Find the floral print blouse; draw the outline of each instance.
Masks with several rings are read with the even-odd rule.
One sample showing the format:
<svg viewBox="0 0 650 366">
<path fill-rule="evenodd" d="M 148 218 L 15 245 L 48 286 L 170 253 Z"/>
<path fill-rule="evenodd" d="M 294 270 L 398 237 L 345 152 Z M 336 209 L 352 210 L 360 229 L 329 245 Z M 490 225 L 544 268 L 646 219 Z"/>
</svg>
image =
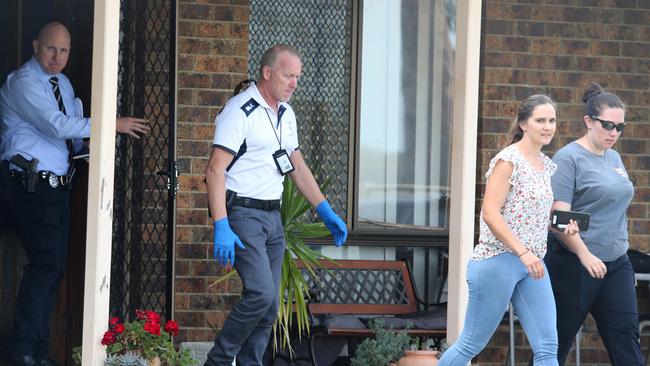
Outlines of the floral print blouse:
<svg viewBox="0 0 650 366">
<path fill-rule="evenodd" d="M 558 167 L 546 155 L 540 152 L 540 157 L 545 167 L 539 172 L 526 160 L 517 147 L 513 144 L 500 151 L 490 162 L 486 177 L 486 181 L 490 177 L 496 164 L 500 160 L 512 162 L 514 167 L 510 181 L 511 187 L 501 211 L 502 216 L 515 237 L 519 239 L 522 244 L 541 259 L 545 254 L 547 249 L 547 239 L 550 211 L 553 200 L 553 196 L 550 178 Z M 481 214 L 480 221 L 480 231 L 478 244 L 475 246 L 472 259 L 477 260 L 486 259 L 505 252 L 512 252 L 493 235 Z"/>
</svg>

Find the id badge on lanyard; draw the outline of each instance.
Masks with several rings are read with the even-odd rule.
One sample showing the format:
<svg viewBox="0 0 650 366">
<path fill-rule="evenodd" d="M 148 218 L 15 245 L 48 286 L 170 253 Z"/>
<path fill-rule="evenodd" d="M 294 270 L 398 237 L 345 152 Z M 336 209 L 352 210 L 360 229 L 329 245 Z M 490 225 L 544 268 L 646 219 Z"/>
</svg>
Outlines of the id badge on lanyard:
<svg viewBox="0 0 650 366">
<path fill-rule="evenodd" d="M 287 151 L 284 149 L 278 149 L 273 155 L 274 160 L 277 167 L 281 175 L 285 175 L 295 170 L 295 169 L 290 160 Z"/>
<path fill-rule="evenodd" d="M 273 158 L 279 172 L 283 176 L 295 170 L 293 165 L 286 150 L 282 148 L 281 142 L 282 134 L 282 125 L 280 125 L 280 136 L 278 136 L 269 115 L 267 110 L 266 112 L 268 118 L 274 133 L 279 144 L 279 149 L 272 154 Z"/>
</svg>

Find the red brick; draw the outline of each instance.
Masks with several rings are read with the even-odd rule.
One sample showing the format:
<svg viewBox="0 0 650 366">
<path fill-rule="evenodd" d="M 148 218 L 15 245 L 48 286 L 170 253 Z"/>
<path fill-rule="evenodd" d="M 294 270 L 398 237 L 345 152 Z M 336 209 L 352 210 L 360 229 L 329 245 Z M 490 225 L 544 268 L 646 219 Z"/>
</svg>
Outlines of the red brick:
<svg viewBox="0 0 650 366">
<path fill-rule="evenodd" d="M 212 10 L 212 19 L 218 21 L 225 21 L 248 22 L 249 20 L 249 13 L 248 8 L 228 6 L 215 6 Z"/>
<path fill-rule="evenodd" d="M 196 99 L 195 101 L 196 105 L 205 106 L 223 106 L 227 100 L 230 96 L 230 94 L 222 91 L 210 90 L 201 90 L 196 92 Z"/>
<path fill-rule="evenodd" d="M 553 6 L 546 6 L 537 4 L 539 5 L 533 7 L 531 13 L 531 19 L 535 20 L 544 21 L 561 21 L 565 20 L 564 13 L 567 9 L 563 7 Z"/>
<path fill-rule="evenodd" d="M 564 54 L 577 55 L 587 55 L 591 54 L 591 43 L 587 41 L 571 40 L 563 40 L 562 43 L 562 47 L 561 49 Z"/>
<path fill-rule="evenodd" d="M 204 175 L 190 175 L 184 174 L 186 175 L 182 175 L 178 178 L 180 187 L 180 191 L 199 192 L 205 192 L 206 186 L 204 182 Z"/>
<path fill-rule="evenodd" d="M 191 38 L 180 38 L 178 44 L 179 50 L 179 54 L 210 54 L 211 47 L 211 43 L 207 40 Z"/>
<path fill-rule="evenodd" d="M 521 20 L 530 18 L 531 12 L 533 7 L 528 5 L 509 4 L 505 3 L 494 4 L 490 4 L 486 1 L 484 4 L 484 10 L 485 18 Z"/>
<path fill-rule="evenodd" d="M 533 39 L 530 43 L 530 47 L 529 49 L 531 53 L 539 54 L 543 55 L 548 54 L 558 54 L 562 52 L 561 44 L 562 46 L 561 40 L 557 39 Z"/>
<path fill-rule="evenodd" d="M 198 4 L 188 4 L 180 3 L 178 7 L 178 15 L 179 19 L 204 20 L 208 19 L 212 19 L 212 7 L 210 6 Z"/>
<path fill-rule="evenodd" d="M 576 26 L 576 36 L 579 38 L 595 39 L 599 39 L 603 37 L 603 33 L 604 29 L 602 24 L 586 23 L 577 23 Z M 604 28 L 607 29 L 609 28 Z"/>
<path fill-rule="evenodd" d="M 644 91 L 650 90 L 650 77 L 647 75 L 620 75 L 620 86 L 625 89 L 633 89 L 637 90 Z M 629 97 L 625 99 L 631 100 Z"/>
<path fill-rule="evenodd" d="M 196 56 L 196 64 L 195 69 L 196 71 L 211 72 L 245 72 L 247 69 L 247 59 L 243 58 L 233 57 L 207 56 Z"/>
<path fill-rule="evenodd" d="M 635 27 L 623 25 L 614 24 L 612 25 L 601 25 L 601 29 L 606 29 L 605 35 L 607 40 L 634 41 L 642 40 L 641 35 L 639 31 L 639 27 Z"/>
<path fill-rule="evenodd" d="M 248 39 L 248 24 L 232 23 L 210 23 L 202 22 L 197 25 L 197 35 L 201 37 L 219 38 L 226 39 Z"/>
<path fill-rule="evenodd" d="M 192 134 L 192 140 L 209 141 L 213 141 L 215 128 L 214 124 L 207 124 L 205 125 L 195 125 Z"/>
<path fill-rule="evenodd" d="M 203 209 L 197 210 L 177 210 L 177 225 L 205 225 L 208 223 L 207 214 L 207 208 Z"/>
<path fill-rule="evenodd" d="M 513 90 L 511 86 L 484 85 L 482 89 L 481 98 L 483 100 L 507 100 L 512 99 L 513 94 Z"/>
<path fill-rule="evenodd" d="M 515 57 L 515 67 L 522 69 L 542 69 L 546 68 L 546 62 L 547 58 L 541 57 L 539 55 L 523 54 L 515 54 L 514 59 Z"/>
<path fill-rule="evenodd" d="M 589 71 L 597 71 L 595 72 L 602 71 L 604 68 L 605 62 L 605 58 L 599 57 L 588 56 L 586 57 L 578 57 L 576 58 L 578 70 L 580 70 L 584 72 Z"/>
<path fill-rule="evenodd" d="M 174 309 L 177 310 L 185 310 L 189 309 L 189 295 L 181 293 L 180 294 L 177 290 L 174 296 Z"/>
<path fill-rule="evenodd" d="M 546 23 L 545 31 L 544 36 L 548 37 L 567 38 L 577 38 L 577 25 L 573 23 Z"/>
<path fill-rule="evenodd" d="M 514 69 L 499 69 L 496 68 L 492 69 L 486 69 L 484 72 L 484 82 L 492 84 L 525 84 L 527 81 L 525 72 Z"/>
<path fill-rule="evenodd" d="M 176 137 L 179 139 L 190 139 L 192 136 L 192 125 L 187 123 L 179 123 L 177 124 L 176 133 Z"/>
<path fill-rule="evenodd" d="M 248 57 L 248 42 L 241 40 L 214 40 L 212 43 L 210 53 L 213 55 L 227 56 L 231 56 Z"/>
<path fill-rule="evenodd" d="M 620 56 L 621 48 L 621 42 L 603 41 L 594 41 L 592 44 L 592 54 L 600 56 Z"/>
<path fill-rule="evenodd" d="M 536 22 L 518 21 L 515 27 L 515 34 L 521 35 L 534 36 L 544 36 L 545 28 L 545 22 Z"/>
<path fill-rule="evenodd" d="M 623 13 L 623 9 L 605 8 L 600 8 L 592 11 L 592 17 L 590 20 L 594 22 L 599 22 L 605 24 L 626 24 L 622 22 Z"/>
<path fill-rule="evenodd" d="M 207 259 L 208 246 L 201 244 L 176 244 L 176 259 Z M 182 212 L 186 210 L 177 210 L 177 212 Z M 210 256 L 212 253 L 210 250 Z"/>
<path fill-rule="evenodd" d="M 626 10 L 623 14 L 623 24 L 630 25 L 646 25 L 650 24 L 650 11 L 634 10 Z"/>
<path fill-rule="evenodd" d="M 482 25 L 482 30 L 483 34 L 494 34 L 509 35 L 513 34 L 514 27 L 515 23 L 512 21 L 506 20 L 486 19 Z"/>
<path fill-rule="evenodd" d="M 194 104 L 192 90 L 183 89 L 179 89 L 177 95 L 177 104 L 180 105 L 192 105 Z"/>
<path fill-rule="evenodd" d="M 193 141 L 180 141 L 177 143 L 178 151 L 178 156 L 201 157 L 206 157 L 210 154 L 211 144 L 207 143 L 197 143 Z"/>
<path fill-rule="evenodd" d="M 179 37 L 194 36 L 197 34 L 197 23 L 193 21 L 187 20 L 180 20 L 179 18 L 178 25 L 178 35 Z"/>
<path fill-rule="evenodd" d="M 207 286 L 205 280 L 200 278 L 182 277 L 178 277 L 175 283 L 176 291 L 180 293 L 205 293 Z"/>
<path fill-rule="evenodd" d="M 227 318 L 228 312 L 218 311 L 211 311 L 205 313 L 205 321 L 211 326 L 216 328 L 220 328 L 222 327 L 225 320 Z"/>
<path fill-rule="evenodd" d="M 208 123 L 210 120 L 210 109 L 205 107 L 201 108 L 192 106 L 193 107 L 184 107 L 178 106 L 178 122 L 193 122 Z"/>
<path fill-rule="evenodd" d="M 190 228 L 188 227 L 177 226 L 176 229 L 176 241 L 177 243 L 188 242 L 191 240 L 192 233 Z M 181 194 L 179 194 L 179 196 L 184 196 Z"/>
<path fill-rule="evenodd" d="M 535 71 L 531 70 L 526 72 L 527 76 L 528 84 L 534 86 L 551 86 L 560 85 L 558 81 L 558 73 L 554 71 Z"/>
</svg>

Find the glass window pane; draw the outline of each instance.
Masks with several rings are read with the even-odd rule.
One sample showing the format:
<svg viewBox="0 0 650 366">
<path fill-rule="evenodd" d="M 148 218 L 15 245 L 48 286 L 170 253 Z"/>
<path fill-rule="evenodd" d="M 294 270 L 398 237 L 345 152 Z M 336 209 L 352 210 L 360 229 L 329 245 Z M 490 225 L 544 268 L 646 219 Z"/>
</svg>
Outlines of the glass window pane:
<svg viewBox="0 0 650 366">
<path fill-rule="evenodd" d="M 448 227 L 448 210 L 450 151 L 452 111 L 452 82 L 455 42 L 455 1 L 411 0 L 375 0 L 364 2 L 362 13 L 363 19 L 361 59 L 359 162 L 357 229 L 423 229 Z"/>
</svg>

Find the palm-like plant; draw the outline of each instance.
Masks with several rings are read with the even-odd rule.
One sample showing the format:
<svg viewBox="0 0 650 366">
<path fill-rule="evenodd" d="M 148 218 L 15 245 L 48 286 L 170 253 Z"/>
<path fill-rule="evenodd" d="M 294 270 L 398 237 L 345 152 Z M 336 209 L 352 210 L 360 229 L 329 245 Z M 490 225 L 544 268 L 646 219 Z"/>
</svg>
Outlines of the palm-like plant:
<svg viewBox="0 0 650 366">
<path fill-rule="evenodd" d="M 319 259 L 329 259 L 320 253 L 313 250 L 305 243 L 306 239 L 320 238 L 331 234 L 322 222 L 312 223 L 306 223 L 304 219 L 305 214 L 311 207 L 308 201 L 299 192 L 291 179 L 285 179 L 282 201 L 282 205 L 280 210 L 287 246 L 284 256 L 280 284 L 280 301 L 277 319 L 273 326 L 274 336 L 274 348 L 291 348 L 290 342 L 291 330 L 294 324 L 300 338 L 304 333 L 309 332 L 309 315 L 305 299 L 309 297 L 309 289 L 302 270 L 297 265 L 294 259 L 300 260 L 310 276 L 317 277 L 313 269 L 320 266 Z M 295 312 L 295 317 L 291 316 Z"/>
</svg>

